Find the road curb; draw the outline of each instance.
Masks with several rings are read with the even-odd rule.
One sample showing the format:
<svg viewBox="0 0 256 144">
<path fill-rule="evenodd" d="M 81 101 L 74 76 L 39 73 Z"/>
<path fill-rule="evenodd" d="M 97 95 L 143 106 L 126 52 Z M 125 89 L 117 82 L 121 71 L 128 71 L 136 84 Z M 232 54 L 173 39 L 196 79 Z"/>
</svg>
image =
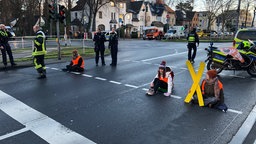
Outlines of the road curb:
<svg viewBox="0 0 256 144">
<path fill-rule="evenodd" d="M 232 139 L 229 144 L 242 144 L 251 130 L 253 126 L 256 121 L 256 104 L 253 109 L 248 116 L 236 134 Z"/>
</svg>

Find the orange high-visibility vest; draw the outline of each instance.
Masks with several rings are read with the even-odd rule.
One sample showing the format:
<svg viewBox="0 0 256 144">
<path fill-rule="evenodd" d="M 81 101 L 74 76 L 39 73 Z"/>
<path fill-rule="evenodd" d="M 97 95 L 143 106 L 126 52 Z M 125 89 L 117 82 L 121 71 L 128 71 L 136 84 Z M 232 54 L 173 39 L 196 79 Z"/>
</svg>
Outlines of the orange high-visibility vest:
<svg viewBox="0 0 256 144">
<path fill-rule="evenodd" d="M 204 92 L 205 88 L 205 84 L 206 82 L 207 81 L 203 80 L 201 89 L 202 91 L 203 96 L 205 94 L 205 90 Z M 223 90 L 223 85 L 218 79 L 218 85 L 221 91 L 222 88 Z"/>
<path fill-rule="evenodd" d="M 168 83 L 168 79 L 169 78 L 165 77 L 166 78 L 160 77 L 160 80 L 166 82 L 164 83 Z"/>
<path fill-rule="evenodd" d="M 77 65 L 79 61 L 79 60 L 81 57 L 82 56 L 78 56 L 76 59 L 72 59 L 72 61 L 73 65 Z M 82 65 L 79 67 L 84 68 L 84 60 L 82 60 Z"/>
</svg>

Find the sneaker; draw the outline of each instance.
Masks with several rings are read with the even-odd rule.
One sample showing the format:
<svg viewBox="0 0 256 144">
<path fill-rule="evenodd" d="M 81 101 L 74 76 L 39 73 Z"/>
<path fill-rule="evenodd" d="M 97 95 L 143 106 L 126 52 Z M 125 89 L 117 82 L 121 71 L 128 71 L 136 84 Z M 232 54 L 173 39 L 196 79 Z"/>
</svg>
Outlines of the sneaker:
<svg viewBox="0 0 256 144">
<path fill-rule="evenodd" d="M 167 93 L 169 92 L 165 93 L 164 92 L 164 96 L 168 97 L 172 94 L 171 93 Z"/>
<path fill-rule="evenodd" d="M 150 88 L 147 93 L 147 95 L 151 95 L 150 96 L 154 95 L 154 89 Z"/>
</svg>

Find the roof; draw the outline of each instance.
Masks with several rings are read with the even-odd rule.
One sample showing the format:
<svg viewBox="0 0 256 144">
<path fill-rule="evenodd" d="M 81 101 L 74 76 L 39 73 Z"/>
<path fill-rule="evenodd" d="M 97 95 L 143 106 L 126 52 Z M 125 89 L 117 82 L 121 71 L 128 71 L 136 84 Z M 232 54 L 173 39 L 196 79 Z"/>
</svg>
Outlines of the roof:
<svg viewBox="0 0 256 144">
<path fill-rule="evenodd" d="M 77 19 L 75 19 L 70 23 L 73 25 L 77 25 L 77 26 L 81 25 L 81 21 L 80 20 L 76 18 Z"/>
<path fill-rule="evenodd" d="M 165 5 L 164 4 L 160 4 L 156 3 L 154 4 L 150 3 L 149 6 L 150 4 L 150 8 L 151 12 L 153 15 L 162 16 L 163 13 L 165 9 Z"/>
<path fill-rule="evenodd" d="M 169 6 L 165 4 L 165 10 L 170 13 L 175 13 L 175 11 L 169 7 Z"/>
<path fill-rule="evenodd" d="M 135 2 L 131 2 L 127 3 L 127 10 L 126 8 L 127 12 L 129 9 L 132 10 L 137 14 L 139 13 L 143 3 L 143 1 L 133 1 Z"/>
<path fill-rule="evenodd" d="M 83 10 L 84 6 L 85 6 L 86 2 L 85 0 L 79 0 L 75 3 L 78 4 L 69 11 L 78 11 Z"/>
<path fill-rule="evenodd" d="M 164 27 L 164 24 L 162 22 L 158 21 L 153 21 L 151 24 L 151 26 L 162 27 Z"/>
</svg>

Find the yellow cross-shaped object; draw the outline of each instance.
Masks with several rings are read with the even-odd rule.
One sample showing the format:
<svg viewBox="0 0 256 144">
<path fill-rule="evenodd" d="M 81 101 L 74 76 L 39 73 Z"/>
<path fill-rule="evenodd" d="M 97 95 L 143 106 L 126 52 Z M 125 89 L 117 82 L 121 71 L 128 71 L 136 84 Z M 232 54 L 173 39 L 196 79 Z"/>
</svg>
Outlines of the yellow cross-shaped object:
<svg viewBox="0 0 256 144">
<path fill-rule="evenodd" d="M 193 83 L 184 101 L 187 103 L 189 103 L 191 100 L 193 96 L 193 95 L 195 92 L 196 91 L 199 104 L 199 106 L 204 106 L 204 102 L 203 99 L 202 94 L 199 83 L 203 73 L 204 72 L 205 64 L 204 62 L 200 62 L 200 67 L 199 65 L 198 73 L 196 74 L 191 63 L 187 59 L 186 64 L 187 66 L 191 76 L 194 82 Z"/>
</svg>

